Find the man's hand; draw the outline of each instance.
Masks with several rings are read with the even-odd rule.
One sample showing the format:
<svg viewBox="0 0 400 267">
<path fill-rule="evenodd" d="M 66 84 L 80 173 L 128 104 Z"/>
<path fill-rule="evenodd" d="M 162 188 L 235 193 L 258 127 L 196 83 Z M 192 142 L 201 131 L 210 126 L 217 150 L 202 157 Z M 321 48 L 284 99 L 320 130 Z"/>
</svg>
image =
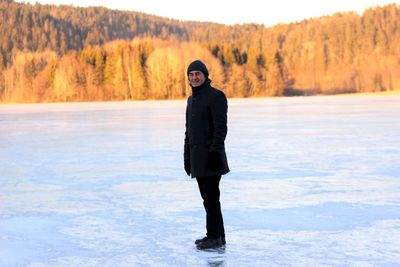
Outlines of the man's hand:
<svg viewBox="0 0 400 267">
<path fill-rule="evenodd" d="M 191 172 L 190 160 L 185 160 L 184 163 L 184 167 L 185 171 L 189 177 Z"/>
</svg>

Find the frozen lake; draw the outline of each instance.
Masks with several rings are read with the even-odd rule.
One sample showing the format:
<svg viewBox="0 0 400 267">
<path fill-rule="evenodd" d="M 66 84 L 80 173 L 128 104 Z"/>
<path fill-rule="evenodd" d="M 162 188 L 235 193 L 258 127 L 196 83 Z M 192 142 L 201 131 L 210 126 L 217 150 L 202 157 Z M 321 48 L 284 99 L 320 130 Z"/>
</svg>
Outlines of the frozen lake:
<svg viewBox="0 0 400 267">
<path fill-rule="evenodd" d="M 217 252 L 196 251 L 193 241 L 205 234 L 205 215 L 196 182 L 185 175 L 182 161 L 185 101 L 155 101 L 120 103 L 95 103 L 0 105 L 0 266 L 67 266 L 346 266 L 400 266 L 400 96 L 343 96 L 229 100 L 227 151 L 231 172 L 221 180 L 222 205 L 227 237 L 226 250 Z"/>
</svg>

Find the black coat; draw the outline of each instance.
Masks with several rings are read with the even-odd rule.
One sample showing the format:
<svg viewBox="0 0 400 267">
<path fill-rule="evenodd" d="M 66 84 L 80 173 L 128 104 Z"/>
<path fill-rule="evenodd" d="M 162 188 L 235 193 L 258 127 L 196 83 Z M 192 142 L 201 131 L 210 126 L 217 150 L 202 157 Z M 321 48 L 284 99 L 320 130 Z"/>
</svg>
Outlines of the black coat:
<svg viewBox="0 0 400 267">
<path fill-rule="evenodd" d="M 193 177 L 200 177 L 222 175 L 229 172 L 224 142 L 227 134 L 227 100 L 225 94 L 219 90 L 211 87 L 210 80 L 206 80 L 204 84 L 199 88 L 193 88 L 193 94 L 188 99 L 186 111 L 186 126 L 184 148 L 184 160 L 190 161 L 192 179 Z M 210 161 L 215 160 L 214 154 L 219 156 L 217 166 Z"/>
</svg>

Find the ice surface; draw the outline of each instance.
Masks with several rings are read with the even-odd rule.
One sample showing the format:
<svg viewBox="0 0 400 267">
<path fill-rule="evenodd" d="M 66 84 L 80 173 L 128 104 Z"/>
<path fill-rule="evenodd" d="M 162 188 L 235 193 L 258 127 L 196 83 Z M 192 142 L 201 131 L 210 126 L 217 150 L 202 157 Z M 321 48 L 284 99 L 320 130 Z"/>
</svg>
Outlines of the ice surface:
<svg viewBox="0 0 400 267">
<path fill-rule="evenodd" d="M 227 150 L 231 172 L 221 180 L 222 206 L 227 235 L 227 245 L 224 251 L 205 252 L 196 250 L 193 241 L 205 234 L 204 212 L 196 183 L 184 174 L 182 160 L 185 101 L 146 101 L 142 102 L 0 105 L 0 266 L 257 266 L 400 266 L 400 96 L 334 96 L 326 97 L 255 99 L 230 99 Z"/>
</svg>

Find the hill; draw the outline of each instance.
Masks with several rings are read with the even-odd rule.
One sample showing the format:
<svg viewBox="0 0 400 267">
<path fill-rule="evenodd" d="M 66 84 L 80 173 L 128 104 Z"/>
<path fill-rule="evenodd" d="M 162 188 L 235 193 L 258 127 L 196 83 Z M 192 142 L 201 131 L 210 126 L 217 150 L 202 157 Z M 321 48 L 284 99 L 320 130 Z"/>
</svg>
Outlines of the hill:
<svg viewBox="0 0 400 267">
<path fill-rule="evenodd" d="M 400 7 L 394 4 L 368 9 L 361 15 L 350 12 L 306 20 L 296 23 L 278 25 L 268 28 L 261 25 L 251 24 L 229 26 L 213 23 L 185 22 L 129 11 L 118 11 L 100 7 L 79 8 L 70 6 L 61 6 L 17 3 L 11 0 L 0 0 L 1 23 L 0 28 L 0 101 L 8 102 L 81 101 L 104 100 L 161 99 L 182 98 L 190 94 L 185 75 L 185 68 L 192 59 L 201 58 L 208 64 L 214 84 L 222 89 L 231 97 L 299 95 L 347 93 L 394 90 L 400 88 Z"/>
</svg>

